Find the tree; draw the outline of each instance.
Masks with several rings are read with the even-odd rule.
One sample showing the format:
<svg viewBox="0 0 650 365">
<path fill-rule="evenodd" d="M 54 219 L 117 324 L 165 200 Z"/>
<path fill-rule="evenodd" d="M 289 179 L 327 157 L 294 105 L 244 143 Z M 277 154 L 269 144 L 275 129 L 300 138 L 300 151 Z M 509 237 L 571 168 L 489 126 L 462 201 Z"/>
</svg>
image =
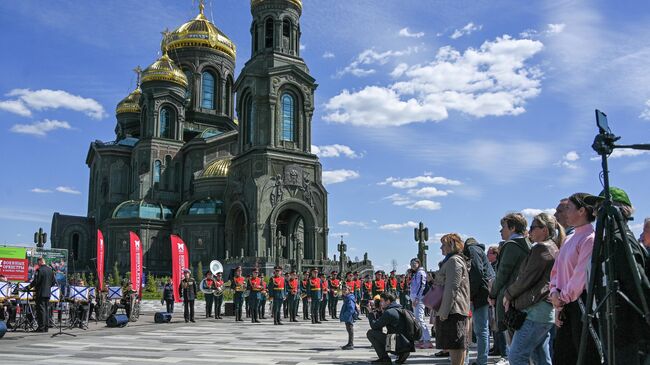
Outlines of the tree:
<svg viewBox="0 0 650 365">
<path fill-rule="evenodd" d="M 156 293 L 158 288 L 155 278 L 151 273 L 148 273 L 147 278 L 147 282 L 144 290 L 150 293 Z"/>
<path fill-rule="evenodd" d="M 113 267 L 113 278 L 112 285 L 115 286 L 120 286 L 121 284 L 121 276 L 119 270 L 118 262 L 116 260 Z"/>
<path fill-rule="evenodd" d="M 201 261 L 198 262 L 197 273 L 195 274 L 195 278 L 202 278 L 204 274 L 203 271 L 203 266 Z"/>
</svg>

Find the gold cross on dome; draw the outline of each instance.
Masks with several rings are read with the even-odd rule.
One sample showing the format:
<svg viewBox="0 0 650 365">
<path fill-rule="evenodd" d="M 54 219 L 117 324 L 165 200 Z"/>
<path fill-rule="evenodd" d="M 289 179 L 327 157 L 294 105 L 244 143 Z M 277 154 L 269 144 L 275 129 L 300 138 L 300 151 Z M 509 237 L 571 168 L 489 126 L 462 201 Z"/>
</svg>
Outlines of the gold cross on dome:
<svg viewBox="0 0 650 365">
<path fill-rule="evenodd" d="M 137 87 L 135 88 L 139 88 L 140 86 L 140 82 L 141 74 L 142 70 L 140 66 L 138 65 L 133 71 L 136 73 L 137 77 Z"/>
<path fill-rule="evenodd" d="M 199 8 L 200 14 L 204 14 L 205 5 L 205 1 L 203 0 L 199 0 Z"/>
</svg>

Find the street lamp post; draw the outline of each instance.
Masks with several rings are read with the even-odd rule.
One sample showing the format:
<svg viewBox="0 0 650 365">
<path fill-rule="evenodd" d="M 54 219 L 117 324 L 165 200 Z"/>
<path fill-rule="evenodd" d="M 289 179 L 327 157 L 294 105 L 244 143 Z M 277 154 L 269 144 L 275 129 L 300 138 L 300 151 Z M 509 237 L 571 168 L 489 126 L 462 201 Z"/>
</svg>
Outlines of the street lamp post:
<svg viewBox="0 0 650 365">
<path fill-rule="evenodd" d="M 415 241 L 418 242 L 418 258 L 426 272 L 427 268 L 426 251 L 428 247 L 425 242 L 428 241 L 428 228 L 424 226 L 424 225 L 421 221 L 416 229 L 414 227 L 414 233 Z"/>
<path fill-rule="evenodd" d="M 44 233 L 42 228 L 39 228 L 38 232 L 34 232 L 34 243 L 40 248 L 44 247 L 44 245 L 47 241 L 47 233 Z"/>
</svg>

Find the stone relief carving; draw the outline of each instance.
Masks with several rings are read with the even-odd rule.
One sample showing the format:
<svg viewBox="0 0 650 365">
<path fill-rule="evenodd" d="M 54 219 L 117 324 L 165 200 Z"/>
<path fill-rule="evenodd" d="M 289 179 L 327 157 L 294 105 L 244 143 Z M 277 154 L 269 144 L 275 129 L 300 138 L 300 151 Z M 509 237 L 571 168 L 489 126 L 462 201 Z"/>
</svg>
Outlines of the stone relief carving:
<svg viewBox="0 0 650 365">
<path fill-rule="evenodd" d="M 274 184 L 270 195 L 270 200 L 272 207 L 274 207 L 283 200 L 283 190 L 284 180 L 283 180 L 281 175 L 277 174 L 272 180 Z"/>
</svg>

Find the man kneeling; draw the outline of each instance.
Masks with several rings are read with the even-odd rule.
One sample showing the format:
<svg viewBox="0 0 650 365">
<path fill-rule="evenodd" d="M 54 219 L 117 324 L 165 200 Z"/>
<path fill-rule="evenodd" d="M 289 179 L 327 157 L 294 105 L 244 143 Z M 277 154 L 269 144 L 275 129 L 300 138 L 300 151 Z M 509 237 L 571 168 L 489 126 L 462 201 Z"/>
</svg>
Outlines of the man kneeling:
<svg viewBox="0 0 650 365">
<path fill-rule="evenodd" d="M 387 350 L 398 355 L 397 364 L 403 364 L 409 356 L 411 352 L 415 351 L 414 343 L 406 338 L 403 333 L 405 327 L 400 315 L 401 306 L 396 303 L 395 295 L 385 292 L 380 295 L 379 306 L 373 306 L 369 303 L 368 317 L 371 329 L 367 333 L 367 337 L 378 355 L 378 359 L 371 362 L 375 364 L 391 364 L 392 362 L 388 354 Z M 388 335 L 383 332 L 383 327 L 386 327 Z M 387 338 L 390 346 L 387 348 Z"/>
</svg>

